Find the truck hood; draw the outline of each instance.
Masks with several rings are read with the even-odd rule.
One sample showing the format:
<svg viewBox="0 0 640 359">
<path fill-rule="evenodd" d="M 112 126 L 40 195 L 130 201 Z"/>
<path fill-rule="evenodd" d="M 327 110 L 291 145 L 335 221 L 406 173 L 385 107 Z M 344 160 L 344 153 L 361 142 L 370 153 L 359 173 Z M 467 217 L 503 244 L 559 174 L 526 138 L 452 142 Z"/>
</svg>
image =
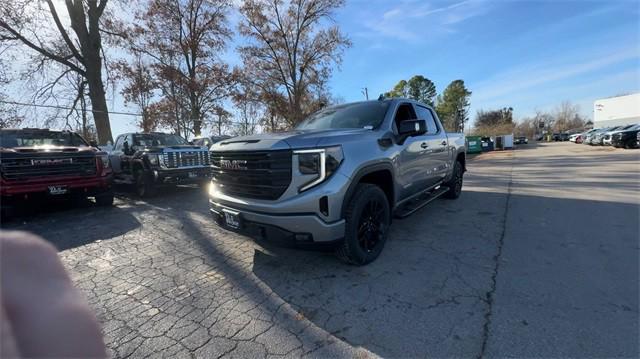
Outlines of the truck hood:
<svg viewBox="0 0 640 359">
<path fill-rule="evenodd" d="M 96 148 L 83 146 L 79 147 L 69 146 L 27 146 L 25 147 L 0 147 L 0 152 L 7 154 L 12 153 L 20 154 L 47 153 L 90 153 L 99 151 Z"/>
<path fill-rule="evenodd" d="M 211 147 L 211 151 L 233 151 L 266 150 L 277 150 L 307 148 L 340 144 L 352 138 L 360 138 L 362 135 L 373 132 L 368 129 L 325 129 L 321 130 L 298 130 L 276 133 L 267 133 L 255 135 L 238 137 L 233 138 L 216 143 Z"/>
</svg>

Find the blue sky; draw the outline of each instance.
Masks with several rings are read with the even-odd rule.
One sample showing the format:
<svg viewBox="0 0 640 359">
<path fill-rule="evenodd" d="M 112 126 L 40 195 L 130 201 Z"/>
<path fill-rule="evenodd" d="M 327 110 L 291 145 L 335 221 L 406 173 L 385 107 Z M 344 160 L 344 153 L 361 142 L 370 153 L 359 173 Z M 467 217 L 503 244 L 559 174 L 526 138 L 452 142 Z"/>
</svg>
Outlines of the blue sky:
<svg viewBox="0 0 640 359">
<path fill-rule="evenodd" d="M 434 81 L 439 94 L 451 80 L 463 79 L 472 92 L 470 113 L 473 121 L 477 109 L 492 109 L 508 106 L 514 107 L 516 119 L 534 115 L 536 110 L 552 110 L 565 99 L 579 105 L 584 116 L 592 118 L 593 100 L 630 92 L 640 92 L 640 0 L 584 1 L 503 1 L 471 0 L 435 1 L 413 0 L 346 0 L 346 6 L 337 10 L 334 19 L 354 45 L 346 50 L 341 67 L 335 70 L 329 86 L 333 94 L 347 101 L 363 100 L 361 89 L 366 86 L 372 99 L 390 89 L 398 81 L 420 73 Z M 135 117 L 111 114 L 114 135 L 135 130 Z M 125 107 L 121 96 L 111 88 L 107 95 L 111 111 L 136 112 L 135 108 Z M 241 65 L 234 48 L 244 40 L 236 35 L 223 58 L 232 65 Z M 235 11 L 229 14 L 230 26 L 235 30 L 240 15 Z M 14 87 L 17 99 L 22 91 Z"/>
<path fill-rule="evenodd" d="M 330 84 L 334 93 L 349 101 L 363 99 L 360 88 L 368 86 L 370 97 L 375 97 L 393 86 L 399 80 L 420 74 L 434 80 L 439 94 L 451 80 L 462 79 L 473 93 L 471 99 L 471 114 L 474 118 L 476 110 L 513 106 L 517 119 L 534 114 L 536 109 L 551 110 L 565 99 L 580 105 L 582 114 L 591 118 L 593 100 L 623 93 L 640 91 L 640 1 L 412 1 L 352 0 L 336 14 L 335 20 L 354 43 L 346 53 L 340 70 L 335 72 Z"/>
<path fill-rule="evenodd" d="M 516 119 L 534 115 L 536 110 L 551 111 L 563 101 L 567 100 L 579 105 L 582 115 L 592 119 L 593 100 L 620 94 L 640 91 L 640 0 L 584 1 L 497 1 L 475 0 L 460 1 L 386 0 L 346 0 L 346 6 L 336 12 L 334 20 L 354 43 L 346 52 L 341 67 L 334 71 L 330 84 L 331 92 L 349 102 L 364 99 L 361 89 L 366 86 L 372 99 L 390 89 L 398 81 L 420 73 L 435 82 L 439 94 L 451 80 L 463 79 L 472 92 L 470 113 L 472 122 L 478 109 L 491 109 L 512 106 Z M 135 130 L 132 117 L 111 115 L 114 134 Z M 240 64 L 234 49 L 243 39 L 236 37 L 223 58 L 233 65 Z M 113 110 L 129 111 L 115 93 L 111 102 Z M 231 13 L 230 20 L 234 28 L 239 18 L 238 13 Z"/>
</svg>

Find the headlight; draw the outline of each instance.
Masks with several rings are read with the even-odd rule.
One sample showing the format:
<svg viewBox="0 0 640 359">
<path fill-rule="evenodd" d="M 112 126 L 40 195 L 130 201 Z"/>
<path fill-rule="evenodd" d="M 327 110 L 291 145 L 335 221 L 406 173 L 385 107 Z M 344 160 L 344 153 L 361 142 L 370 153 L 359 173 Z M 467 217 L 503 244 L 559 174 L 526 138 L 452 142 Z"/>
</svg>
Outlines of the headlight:
<svg viewBox="0 0 640 359">
<path fill-rule="evenodd" d="M 148 154 L 148 159 L 151 166 L 159 166 L 160 161 L 159 160 L 159 156 L 156 154 Z"/>
<path fill-rule="evenodd" d="M 102 155 L 100 155 L 98 156 L 101 162 L 103 168 L 108 168 L 110 167 L 109 156 L 106 154 Z"/>
<path fill-rule="evenodd" d="M 301 175 L 315 175 L 312 180 L 306 183 L 298 189 L 300 192 L 304 191 L 315 186 L 330 177 L 337 169 L 340 165 L 343 159 L 343 154 L 341 146 L 336 146 L 332 147 L 294 151 L 294 155 L 297 155 L 298 163 L 298 169 Z"/>
</svg>

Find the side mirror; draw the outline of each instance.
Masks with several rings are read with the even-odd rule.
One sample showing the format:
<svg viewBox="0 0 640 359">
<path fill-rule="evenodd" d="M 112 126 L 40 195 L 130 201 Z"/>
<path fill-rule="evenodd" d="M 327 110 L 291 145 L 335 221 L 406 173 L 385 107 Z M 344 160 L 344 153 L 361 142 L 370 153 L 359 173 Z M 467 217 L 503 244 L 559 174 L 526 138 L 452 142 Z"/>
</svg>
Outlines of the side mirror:
<svg viewBox="0 0 640 359">
<path fill-rule="evenodd" d="M 96 140 L 90 140 L 89 143 L 91 147 L 96 147 L 97 149 L 98 145 L 98 144 Z"/>
<path fill-rule="evenodd" d="M 408 120 L 400 122 L 398 130 L 400 136 L 416 136 L 421 135 L 426 133 L 426 121 L 417 119 L 418 120 Z"/>
</svg>

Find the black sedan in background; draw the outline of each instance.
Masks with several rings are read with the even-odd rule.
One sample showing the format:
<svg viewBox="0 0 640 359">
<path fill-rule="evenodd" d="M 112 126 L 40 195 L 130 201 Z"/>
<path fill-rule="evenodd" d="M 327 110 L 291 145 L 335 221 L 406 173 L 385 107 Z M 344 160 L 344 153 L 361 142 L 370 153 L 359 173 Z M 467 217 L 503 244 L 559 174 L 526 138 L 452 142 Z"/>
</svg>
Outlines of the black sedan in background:
<svg viewBox="0 0 640 359">
<path fill-rule="evenodd" d="M 524 136 L 518 136 L 520 137 L 516 137 L 514 141 L 514 144 L 528 144 L 528 139 Z"/>
<path fill-rule="evenodd" d="M 616 133 L 613 134 L 611 139 L 613 147 L 622 148 L 640 148 L 640 129 L 632 129 L 634 130 L 629 130 Z"/>
</svg>

